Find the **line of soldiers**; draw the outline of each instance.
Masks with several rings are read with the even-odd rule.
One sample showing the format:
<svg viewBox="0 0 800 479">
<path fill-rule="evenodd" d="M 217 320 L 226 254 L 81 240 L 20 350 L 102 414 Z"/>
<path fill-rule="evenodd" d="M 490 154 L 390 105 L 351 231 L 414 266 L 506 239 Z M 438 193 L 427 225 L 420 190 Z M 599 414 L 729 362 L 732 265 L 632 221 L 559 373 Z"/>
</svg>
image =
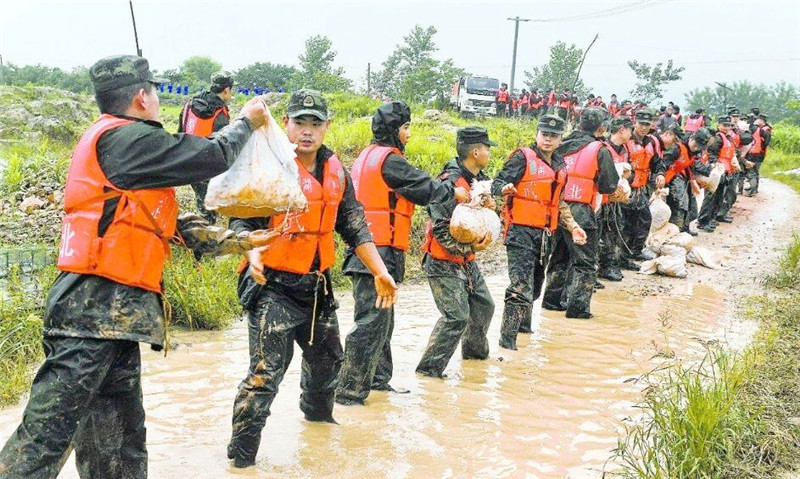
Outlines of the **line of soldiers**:
<svg viewBox="0 0 800 479">
<path fill-rule="evenodd" d="M 226 453 L 236 468 L 253 466 L 271 405 L 293 356 L 295 342 L 302 351 L 300 408 L 308 421 L 335 423 L 333 406 L 364 404 L 372 390 L 406 393 L 389 385 L 393 374 L 391 347 L 397 289 L 403 278 L 415 204 L 428 207 L 423 264 L 440 316 L 415 371 L 439 379 L 460 343 L 463 359 L 487 360 L 490 350 L 487 333 L 495 306 L 474 256 L 496 239 L 489 235 L 461 244 L 448 232 L 455 205 L 469 200 L 473 180 L 484 180 L 493 142 L 484 128 L 470 127 L 458 130 L 454 156 L 435 179 L 409 164 L 403 152 L 411 136 L 411 110 L 401 100 L 382 105 L 372 117 L 373 140 L 348 170 L 324 142 L 330 123 L 326 99 L 316 90 L 293 91 L 282 123 L 290 140 L 297 145 L 296 160 L 309 210 L 262 218 L 232 218 L 230 226 L 246 255 L 239 269 L 238 292 L 248 323 L 250 364 L 234 401 L 232 430 Z M 89 71 L 102 115 L 83 135 L 73 155 L 65 191 L 65 216 L 58 262 L 61 273 L 49 293 L 44 321 L 45 361 L 36 375 L 22 422 L 0 452 L 0 479 L 55 478 L 74 447 L 81 478 L 143 478 L 148 474 L 138 341 L 160 350 L 166 344 L 162 272 L 173 236 L 181 232 L 174 187 L 204 182 L 229 168 L 254 129 L 265 125 L 268 113 L 259 98 L 249 101 L 232 122 L 223 106 L 198 112 L 195 100 L 180 114 L 183 134 L 169 135 L 159 123 L 158 79 L 150 73 L 147 59 L 119 55 L 99 60 Z M 628 117 L 611 118 L 603 108 L 585 108 L 577 130 L 564 139 L 565 119 L 545 114 L 538 123 L 535 142 L 512 153 L 492 183 L 492 194 L 501 199 L 510 284 L 505 292 L 500 347 L 515 350 L 518 332 L 531 332 L 532 304 L 542 294 L 545 309 L 564 311 L 567 318 L 591 319 L 590 305 L 601 257 L 601 278 L 620 280 L 619 267 L 638 268 L 634 261 L 642 258 L 650 220 L 647 201 L 651 188 L 691 181 L 712 136 L 705 128 L 685 138 L 677 123 L 653 134 L 654 111 L 638 111 L 634 125 Z M 330 273 L 335 258 L 334 231 L 348 244 L 343 270 L 353 280 L 354 324 L 342 348 Z M 728 152 L 726 118 L 720 119 L 720 152 L 709 154 L 709 163 L 724 161 Z M 632 193 L 628 199 L 615 163 L 632 165 Z M 216 96 L 233 86 L 225 74 L 215 77 Z M 753 135 L 765 149 L 767 134 L 759 127 Z M 681 207 L 687 187 L 672 199 Z M 491 196 L 483 206 L 497 208 Z M 263 234 L 280 226 L 280 235 Z"/>
</svg>

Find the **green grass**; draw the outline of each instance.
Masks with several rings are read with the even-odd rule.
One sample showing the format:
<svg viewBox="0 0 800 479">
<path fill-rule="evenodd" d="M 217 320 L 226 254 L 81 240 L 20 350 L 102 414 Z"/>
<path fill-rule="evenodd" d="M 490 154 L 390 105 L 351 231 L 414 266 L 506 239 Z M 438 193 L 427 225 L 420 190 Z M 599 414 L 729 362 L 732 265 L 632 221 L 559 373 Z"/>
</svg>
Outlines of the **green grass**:
<svg viewBox="0 0 800 479">
<path fill-rule="evenodd" d="M 767 177 L 781 182 L 793 188 L 796 192 L 800 193 L 800 175 L 790 175 L 782 173 L 787 171 L 800 168 L 800 153 L 787 153 L 775 148 L 770 148 L 767 152 L 765 159 L 761 167 L 760 172 L 761 176 Z"/>
</svg>

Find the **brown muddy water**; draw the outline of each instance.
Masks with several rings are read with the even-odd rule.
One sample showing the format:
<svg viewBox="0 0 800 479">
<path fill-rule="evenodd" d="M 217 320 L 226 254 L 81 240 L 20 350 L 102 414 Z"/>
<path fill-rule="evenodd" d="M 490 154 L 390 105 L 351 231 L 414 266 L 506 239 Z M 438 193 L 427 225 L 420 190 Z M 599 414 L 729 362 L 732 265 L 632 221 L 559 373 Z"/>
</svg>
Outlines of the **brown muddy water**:
<svg viewBox="0 0 800 479">
<path fill-rule="evenodd" d="M 691 265 L 689 279 L 646 277 L 627 272 L 624 282 L 610 285 L 595 295 L 592 307 L 596 320 L 566 320 L 562 313 L 534 310 L 534 334 L 521 336 L 518 351 L 506 351 L 497 346 L 506 276 L 502 270 L 486 277 L 498 307 L 490 329 L 491 357 L 485 361 L 461 361 L 458 351 L 447 368 L 448 380 L 421 378 L 413 373 L 438 315 L 427 284 L 403 285 L 397 309 L 393 346 L 396 385 L 413 391 L 405 396 L 373 391 L 366 406 L 335 407 L 336 426 L 305 422 L 297 406 L 299 394 L 299 353 L 286 375 L 266 426 L 256 466 L 242 471 L 233 470 L 225 456 L 233 398 L 247 367 L 247 330 L 241 321 L 225 332 L 176 333 L 180 346 L 166 357 L 143 348 L 145 402 L 152 478 L 323 478 L 599 478 L 622 430 L 622 420 L 637 413 L 633 406 L 641 397 L 640 385 L 627 381 L 659 365 L 669 353 L 682 358 L 699 358 L 703 352 L 701 341 L 715 340 L 739 346 L 745 343 L 753 327 L 736 319 L 733 311 L 737 297 L 757 289 L 757 279 L 771 268 L 799 218 L 796 194 L 776 183 L 765 181 L 762 197 L 740 199 L 733 212 L 738 222 L 697 238 L 697 243 L 730 253 L 729 269 L 715 271 Z M 18 423 L 23 406 L 2 410 L 0 440 L 5 440 Z M 352 298 L 349 291 L 342 291 L 339 315 L 343 337 L 352 325 Z M 71 460 L 59 478 L 78 478 Z"/>
</svg>

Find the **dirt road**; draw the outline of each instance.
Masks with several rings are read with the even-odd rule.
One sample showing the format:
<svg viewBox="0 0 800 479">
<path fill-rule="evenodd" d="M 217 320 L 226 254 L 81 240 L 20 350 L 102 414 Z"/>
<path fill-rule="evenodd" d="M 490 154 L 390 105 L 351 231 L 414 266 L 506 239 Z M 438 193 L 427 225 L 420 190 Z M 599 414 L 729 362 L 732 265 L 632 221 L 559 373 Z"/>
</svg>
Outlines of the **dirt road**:
<svg viewBox="0 0 800 479">
<path fill-rule="evenodd" d="M 641 397 L 637 386 L 625 381 L 655 367 L 661 360 L 659 353 L 672 352 L 681 357 L 698 357 L 703 351 L 698 339 L 724 341 L 736 347 L 745 343 L 753 326 L 738 321 L 733 313 L 737 299 L 758 290 L 761 277 L 771 270 L 800 220 L 800 200 L 789 188 L 765 179 L 759 198 L 740 198 L 733 210 L 735 222 L 696 238 L 697 244 L 730 253 L 728 270 L 712 270 L 692 265 L 687 280 L 626 273 L 626 279 L 597 293 L 592 306 L 596 321 L 566 320 L 562 314 L 535 309 L 535 333 L 519 339 L 520 351 L 511 352 L 497 348 L 503 293 L 508 279 L 502 271 L 487 278 L 497 305 L 490 332 L 491 358 L 486 361 L 461 361 L 458 356 L 450 362 L 445 380 L 421 378 L 413 373 L 438 314 L 427 284 L 403 286 L 398 306 L 393 345 L 395 360 L 395 385 L 412 389 L 412 395 L 371 394 L 367 407 L 337 407 L 334 412 L 339 427 L 305 422 L 296 404 L 299 396 L 299 354 L 287 374 L 267 422 L 256 468 L 235 472 L 225 457 L 234 394 L 248 367 L 246 329 L 240 321 L 227 332 L 178 333 L 179 348 L 166 357 L 144 349 L 144 387 L 150 457 L 150 477 L 232 478 L 239 477 L 451 478 L 458 477 L 598 478 L 621 430 L 621 420 L 636 412 L 632 406 Z M 6 439 L 21 418 L 22 406 L 1 411 L 0 440 Z M 342 291 L 339 317 L 344 335 L 352 325 L 352 296 Z M 60 478 L 77 478 L 71 460 Z"/>
</svg>

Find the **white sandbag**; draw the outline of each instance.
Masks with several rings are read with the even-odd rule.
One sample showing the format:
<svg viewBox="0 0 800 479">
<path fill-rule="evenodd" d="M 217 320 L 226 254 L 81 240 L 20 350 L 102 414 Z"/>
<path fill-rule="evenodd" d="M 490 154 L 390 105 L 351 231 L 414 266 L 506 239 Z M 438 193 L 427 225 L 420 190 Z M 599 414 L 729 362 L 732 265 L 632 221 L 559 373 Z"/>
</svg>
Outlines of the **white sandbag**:
<svg viewBox="0 0 800 479">
<path fill-rule="evenodd" d="M 695 178 L 699 185 L 712 193 L 716 191 L 722 177 L 725 173 L 725 169 L 724 165 L 717 163 L 712 166 L 712 170 L 708 176 L 696 175 Z"/>
<path fill-rule="evenodd" d="M 718 269 L 722 267 L 723 253 L 713 252 L 707 248 L 699 246 L 695 246 L 687 255 L 687 261 L 696 264 L 707 267 L 711 269 Z"/>
<path fill-rule="evenodd" d="M 471 199 L 470 203 L 463 203 L 456 206 L 450 220 L 450 233 L 459 243 L 474 243 L 482 240 L 490 233 L 493 241 L 499 240 L 502 226 L 500 219 L 492 209 L 482 206 L 491 195 L 491 180 L 481 181 L 474 180 L 470 191 Z"/>
<path fill-rule="evenodd" d="M 667 244 L 661 245 L 661 256 L 667 256 L 679 258 L 684 261 L 686 260 L 687 252 L 682 246 Z"/>
<path fill-rule="evenodd" d="M 671 215 L 671 211 L 665 200 L 669 190 L 667 187 L 654 192 L 651 197 L 649 206 L 652 218 L 652 222 L 650 228 L 650 233 L 658 230 L 668 223 Z"/>
<path fill-rule="evenodd" d="M 693 239 L 692 235 L 686 232 L 683 232 L 678 234 L 667 239 L 663 244 L 664 246 L 669 245 L 673 245 L 678 246 L 684 249 L 687 253 L 692 250 L 694 238 Z M 662 248 L 663 251 L 663 245 Z"/>
<path fill-rule="evenodd" d="M 688 273 L 685 254 L 683 257 L 669 256 L 661 256 L 655 260 L 657 264 L 657 272 L 660 274 L 672 277 L 684 278 L 688 276 Z"/>
<path fill-rule="evenodd" d="M 645 261 L 640 264 L 640 268 L 639 273 L 646 275 L 652 275 L 657 273 L 658 264 L 657 259 L 649 260 Z"/>
<path fill-rule="evenodd" d="M 293 144 L 269 113 L 267 126 L 255 130 L 230 169 L 210 180 L 204 203 L 207 210 L 213 210 L 225 215 L 245 218 L 271 216 L 279 212 L 307 209 L 307 200 L 301 188 L 295 151 L 296 145 Z"/>
<path fill-rule="evenodd" d="M 679 234 L 680 230 L 674 223 L 668 223 L 656 231 L 650 233 L 646 241 L 646 246 L 652 251 L 657 254 L 660 254 L 662 245 L 669 239 Z"/>
</svg>

